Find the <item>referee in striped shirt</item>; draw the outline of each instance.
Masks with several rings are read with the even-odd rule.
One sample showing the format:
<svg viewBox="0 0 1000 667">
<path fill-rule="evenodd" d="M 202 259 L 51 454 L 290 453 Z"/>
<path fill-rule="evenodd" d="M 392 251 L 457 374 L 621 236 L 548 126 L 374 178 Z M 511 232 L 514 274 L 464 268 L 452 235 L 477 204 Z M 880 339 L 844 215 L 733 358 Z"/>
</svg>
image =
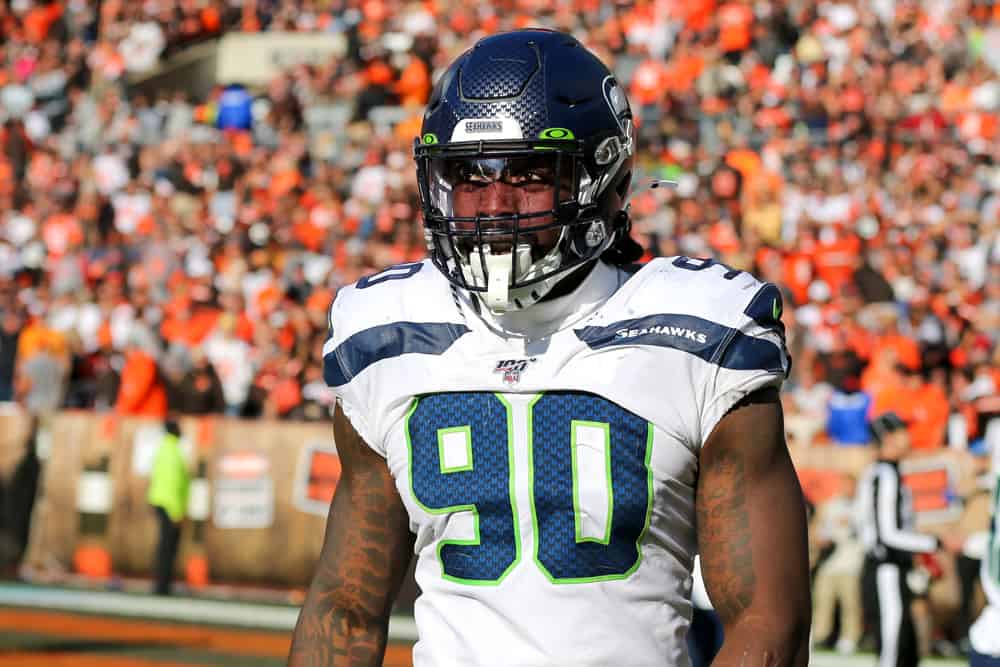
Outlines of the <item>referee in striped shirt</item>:
<svg viewBox="0 0 1000 667">
<path fill-rule="evenodd" d="M 914 515 L 909 491 L 901 482 L 898 464 L 910 449 L 910 438 L 904 423 L 896 413 L 887 413 L 874 418 L 870 426 L 878 451 L 878 460 L 867 468 L 860 479 L 857 494 L 860 538 L 867 552 L 863 582 L 875 590 L 878 611 L 876 628 L 879 654 L 879 667 L 915 667 L 919 661 L 919 649 L 910 606 L 913 595 L 907 582 L 907 575 L 912 570 L 912 554 L 934 552 L 941 549 L 943 543 L 935 536 L 912 530 Z"/>
</svg>

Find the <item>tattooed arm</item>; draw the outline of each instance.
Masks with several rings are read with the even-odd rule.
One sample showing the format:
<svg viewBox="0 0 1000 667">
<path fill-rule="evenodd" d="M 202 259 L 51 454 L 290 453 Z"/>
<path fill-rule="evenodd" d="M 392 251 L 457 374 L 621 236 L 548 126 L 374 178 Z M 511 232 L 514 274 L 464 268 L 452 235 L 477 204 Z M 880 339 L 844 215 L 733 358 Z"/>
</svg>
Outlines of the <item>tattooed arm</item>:
<svg viewBox="0 0 1000 667">
<path fill-rule="evenodd" d="M 412 554 L 413 537 L 409 530 L 406 512 L 384 459 L 369 448 L 347 420 L 338 403 L 334 417 L 334 433 L 342 468 L 342 474 L 331 506 L 320 560 L 295 628 L 289 661 L 290 667 L 350 666 L 355 667 L 381 665 L 386 643 L 389 613 Z"/>
<path fill-rule="evenodd" d="M 724 626 L 724 644 L 713 666 L 763 667 L 806 666 L 808 661 L 811 612 L 804 500 L 785 444 L 783 417 L 777 391 L 773 388 L 757 391 L 736 405 L 720 422 L 702 448 L 696 503 L 699 547 L 706 590 Z"/>
</svg>

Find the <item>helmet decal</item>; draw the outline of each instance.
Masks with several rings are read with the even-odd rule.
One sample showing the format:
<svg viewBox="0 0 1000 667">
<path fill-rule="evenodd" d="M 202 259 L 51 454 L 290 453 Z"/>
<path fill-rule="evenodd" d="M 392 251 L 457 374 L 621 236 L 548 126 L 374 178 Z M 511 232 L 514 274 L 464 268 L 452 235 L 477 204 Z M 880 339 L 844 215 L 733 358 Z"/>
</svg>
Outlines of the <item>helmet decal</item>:
<svg viewBox="0 0 1000 667">
<path fill-rule="evenodd" d="M 504 139 L 519 139 L 523 137 L 519 123 L 514 118 L 496 118 L 492 119 L 465 119 L 456 124 L 451 138 L 452 142 Z"/>
<path fill-rule="evenodd" d="M 602 87 L 605 99 L 614 117 L 619 123 L 620 128 L 624 131 L 623 121 L 626 116 L 630 116 L 629 106 L 624 91 L 613 76 L 609 75 L 602 83 Z"/>
</svg>

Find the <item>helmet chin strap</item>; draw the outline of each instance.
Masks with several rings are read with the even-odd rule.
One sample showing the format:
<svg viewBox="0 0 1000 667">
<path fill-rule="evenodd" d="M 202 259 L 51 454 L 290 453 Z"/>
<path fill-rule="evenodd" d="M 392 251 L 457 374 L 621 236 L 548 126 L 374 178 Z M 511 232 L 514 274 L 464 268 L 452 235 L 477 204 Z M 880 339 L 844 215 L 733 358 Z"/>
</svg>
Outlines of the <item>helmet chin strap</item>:
<svg viewBox="0 0 1000 667">
<path fill-rule="evenodd" d="M 483 275 L 482 262 L 478 261 L 478 253 L 474 252 L 470 259 L 470 269 L 477 282 L 486 285 L 487 289 L 485 293 L 481 292 L 477 293 L 486 306 L 493 312 L 498 314 L 506 312 L 511 308 L 510 285 L 512 258 L 510 253 L 493 254 L 490 245 L 486 244 L 482 249 L 482 256 L 485 261 L 487 276 Z M 516 251 L 516 256 L 518 275 L 523 276 L 529 269 L 532 262 L 530 244 L 518 244 Z"/>
</svg>

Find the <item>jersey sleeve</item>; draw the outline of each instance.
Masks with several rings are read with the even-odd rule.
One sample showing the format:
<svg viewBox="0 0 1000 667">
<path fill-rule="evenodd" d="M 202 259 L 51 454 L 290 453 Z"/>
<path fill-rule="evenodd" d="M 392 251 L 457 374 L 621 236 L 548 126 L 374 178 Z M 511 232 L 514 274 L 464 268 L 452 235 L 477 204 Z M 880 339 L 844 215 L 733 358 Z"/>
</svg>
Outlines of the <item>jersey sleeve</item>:
<svg viewBox="0 0 1000 667">
<path fill-rule="evenodd" d="M 701 423 L 701 443 L 705 442 L 722 418 L 735 404 L 754 391 L 769 387 L 779 388 L 790 370 L 791 362 L 785 343 L 785 329 L 781 319 L 783 302 L 780 290 L 772 283 L 757 283 L 759 286 L 748 300 L 736 303 L 743 306 L 735 325 L 730 327 L 714 355 L 714 376 L 711 380 L 707 398 L 702 408 Z"/>
<path fill-rule="evenodd" d="M 369 413 L 370 402 L 366 398 L 367 388 L 364 380 L 353 373 L 350 365 L 344 357 L 350 344 L 352 318 L 350 313 L 351 309 L 351 292 L 354 288 L 345 288 L 339 291 L 331 307 L 329 318 L 329 334 L 323 348 L 323 373 L 326 384 L 333 389 L 345 415 L 362 439 L 374 450 L 385 457 L 385 453 L 376 437 L 373 421 Z"/>
</svg>

